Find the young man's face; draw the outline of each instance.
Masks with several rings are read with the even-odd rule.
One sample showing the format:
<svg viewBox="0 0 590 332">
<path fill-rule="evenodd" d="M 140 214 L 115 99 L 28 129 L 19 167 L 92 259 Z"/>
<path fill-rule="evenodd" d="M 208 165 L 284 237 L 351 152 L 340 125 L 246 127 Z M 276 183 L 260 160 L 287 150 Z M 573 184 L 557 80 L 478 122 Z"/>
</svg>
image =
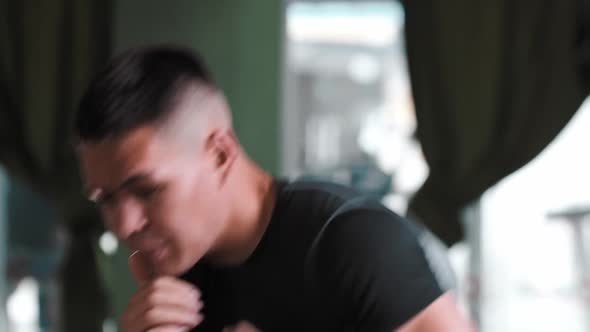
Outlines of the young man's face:
<svg viewBox="0 0 590 332">
<path fill-rule="evenodd" d="M 82 143 L 79 150 L 80 163 L 88 196 L 97 203 L 108 228 L 131 249 L 143 251 L 151 262 L 155 273 L 177 275 L 186 271 L 209 250 L 220 233 L 228 216 L 224 206 L 221 188 L 214 161 L 210 160 L 204 148 L 197 145 L 192 149 L 157 134 L 153 127 L 143 127 L 132 131 L 123 137 L 99 143 Z"/>
</svg>

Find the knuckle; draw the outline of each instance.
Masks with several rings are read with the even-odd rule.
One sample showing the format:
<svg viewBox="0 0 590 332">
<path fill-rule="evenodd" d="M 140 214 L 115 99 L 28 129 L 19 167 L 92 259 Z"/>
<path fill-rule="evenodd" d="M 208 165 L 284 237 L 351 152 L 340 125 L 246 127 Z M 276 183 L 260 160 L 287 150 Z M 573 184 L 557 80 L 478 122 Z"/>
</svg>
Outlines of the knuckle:
<svg viewBox="0 0 590 332">
<path fill-rule="evenodd" d="M 158 281 L 154 281 L 147 285 L 146 286 L 144 291 L 148 293 L 148 294 L 153 293 L 157 291 L 162 287 L 161 283 L 157 282 Z"/>
<path fill-rule="evenodd" d="M 149 323 L 153 323 L 157 321 L 158 319 L 159 313 L 157 309 L 155 308 L 151 308 L 147 310 L 144 315 L 144 320 Z"/>
<path fill-rule="evenodd" d="M 164 287 L 168 282 L 168 277 L 160 277 L 158 278 L 157 278 L 151 282 L 151 286 L 156 289 L 158 289 Z"/>
<path fill-rule="evenodd" d="M 148 293 L 145 299 L 147 305 L 151 307 L 151 306 L 155 306 L 158 302 L 158 293 L 156 292 L 152 292 Z"/>
</svg>

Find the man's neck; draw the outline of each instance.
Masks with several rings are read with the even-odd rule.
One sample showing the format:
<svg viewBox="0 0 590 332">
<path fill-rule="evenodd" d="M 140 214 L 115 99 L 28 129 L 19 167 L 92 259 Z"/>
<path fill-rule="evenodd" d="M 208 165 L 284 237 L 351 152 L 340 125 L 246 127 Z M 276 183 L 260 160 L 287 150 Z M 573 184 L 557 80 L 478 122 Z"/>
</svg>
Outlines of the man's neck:
<svg viewBox="0 0 590 332">
<path fill-rule="evenodd" d="M 214 265 L 233 266 L 243 263 L 253 254 L 261 240 L 271 220 L 276 200 L 277 190 L 274 178 L 247 159 L 240 162 L 245 163 L 242 174 L 236 180 L 241 182 L 237 185 L 243 189 L 231 194 L 234 204 L 231 208 L 234 212 L 229 221 L 225 230 L 216 245 L 216 249 L 208 255 L 208 261 Z"/>
</svg>

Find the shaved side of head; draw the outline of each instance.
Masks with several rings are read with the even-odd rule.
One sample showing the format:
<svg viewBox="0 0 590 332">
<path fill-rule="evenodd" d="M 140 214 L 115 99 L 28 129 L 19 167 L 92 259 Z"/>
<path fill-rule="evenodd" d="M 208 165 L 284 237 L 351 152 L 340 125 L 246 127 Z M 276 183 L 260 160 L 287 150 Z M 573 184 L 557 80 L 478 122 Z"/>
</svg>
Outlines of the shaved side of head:
<svg viewBox="0 0 590 332">
<path fill-rule="evenodd" d="M 167 138 L 171 138 L 183 143 L 187 143 L 191 146 L 202 143 L 212 132 L 217 131 L 225 132 L 232 131 L 232 118 L 230 109 L 225 97 L 221 91 L 209 85 L 190 83 L 184 86 L 175 97 L 173 103 L 169 106 L 174 109 L 157 125 L 161 134 Z"/>
</svg>

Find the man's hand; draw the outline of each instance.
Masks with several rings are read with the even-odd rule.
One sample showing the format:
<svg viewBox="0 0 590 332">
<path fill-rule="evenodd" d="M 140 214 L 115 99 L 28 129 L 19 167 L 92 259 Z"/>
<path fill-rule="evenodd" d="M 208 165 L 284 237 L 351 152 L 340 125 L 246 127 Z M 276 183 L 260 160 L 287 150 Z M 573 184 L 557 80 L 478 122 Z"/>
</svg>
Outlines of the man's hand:
<svg viewBox="0 0 590 332">
<path fill-rule="evenodd" d="M 239 323 L 234 326 L 225 327 L 222 332 L 261 332 L 258 329 L 248 322 L 244 321 L 240 321 Z"/>
<path fill-rule="evenodd" d="M 200 293 L 193 285 L 173 277 L 163 276 L 155 276 L 145 256 L 141 252 L 137 251 L 129 257 L 129 268 L 139 288 L 130 300 L 121 318 L 123 332 L 172 332 L 189 331 L 204 319 L 200 313 L 203 305 L 200 299 Z"/>
</svg>

